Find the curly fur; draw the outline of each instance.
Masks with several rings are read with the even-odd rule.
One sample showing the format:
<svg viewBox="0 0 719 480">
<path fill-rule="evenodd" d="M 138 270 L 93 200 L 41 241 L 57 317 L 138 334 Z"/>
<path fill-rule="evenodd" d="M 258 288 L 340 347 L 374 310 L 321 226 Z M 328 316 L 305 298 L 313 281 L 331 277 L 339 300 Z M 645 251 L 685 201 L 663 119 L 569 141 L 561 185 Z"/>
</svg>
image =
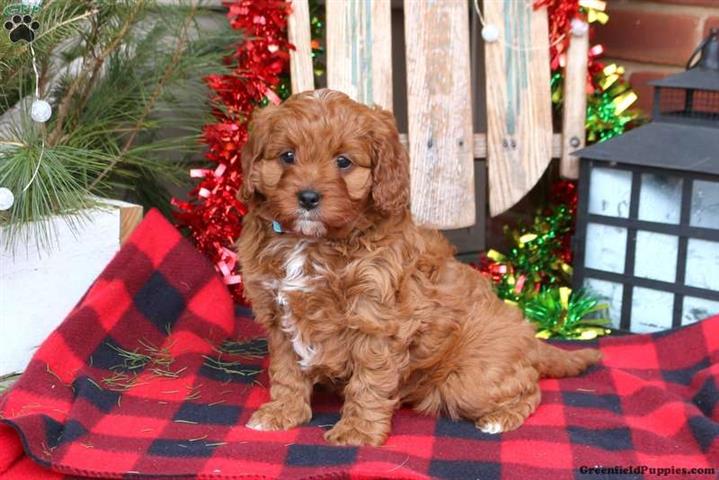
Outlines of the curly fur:
<svg viewBox="0 0 719 480">
<path fill-rule="evenodd" d="M 539 376 L 574 376 L 601 358 L 597 350 L 564 351 L 540 342 L 520 311 L 497 298 L 487 280 L 470 267 L 455 260 L 453 248 L 439 232 L 415 226 L 409 212 L 409 159 L 400 141 L 392 113 L 356 103 L 343 94 L 328 89 L 294 95 L 280 106 L 269 106 L 255 115 L 242 159 L 245 174 L 242 194 L 249 206 L 238 248 L 246 292 L 259 322 L 267 329 L 270 355 L 271 400 L 254 413 L 247 425 L 260 430 L 290 429 L 311 419 L 310 399 L 313 387 L 318 382 L 334 384 L 344 395 L 341 420 L 324 436 L 334 444 L 381 445 L 389 434 L 394 410 L 401 404 L 410 404 L 419 412 L 469 419 L 489 434 L 518 428 L 540 401 Z M 321 194 L 320 206 L 307 212 L 298 206 L 297 191 L 312 188 Z M 342 154 L 352 161 L 351 168 L 339 169 L 335 159 Z M 280 155 L 291 149 L 296 157 L 292 165 L 281 162 Z M 273 232 L 272 221 L 280 222 L 285 233 Z"/>
</svg>

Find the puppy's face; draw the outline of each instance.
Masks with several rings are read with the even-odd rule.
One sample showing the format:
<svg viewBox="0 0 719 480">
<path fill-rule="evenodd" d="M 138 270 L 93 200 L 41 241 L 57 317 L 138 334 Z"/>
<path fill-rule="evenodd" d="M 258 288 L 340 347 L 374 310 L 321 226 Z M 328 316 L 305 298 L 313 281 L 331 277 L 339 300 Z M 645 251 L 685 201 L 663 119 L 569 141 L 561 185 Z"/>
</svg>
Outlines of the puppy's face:
<svg viewBox="0 0 719 480">
<path fill-rule="evenodd" d="M 244 180 L 242 196 L 252 206 L 262 205 L 283 228 L 303 236 L 322 237 L 329 234 L 340 235 L 370 215 L 390 216 L 403 214 L 407 210 L 409 189 L 408 156 L 400 142 L 392 113 L 354 102 L 344 94 L 327 89 L 294 95 L 279 106 L 269 106 L 257 112 L 251 122 L 248 141 L 242 153 Z"/>
</svg>

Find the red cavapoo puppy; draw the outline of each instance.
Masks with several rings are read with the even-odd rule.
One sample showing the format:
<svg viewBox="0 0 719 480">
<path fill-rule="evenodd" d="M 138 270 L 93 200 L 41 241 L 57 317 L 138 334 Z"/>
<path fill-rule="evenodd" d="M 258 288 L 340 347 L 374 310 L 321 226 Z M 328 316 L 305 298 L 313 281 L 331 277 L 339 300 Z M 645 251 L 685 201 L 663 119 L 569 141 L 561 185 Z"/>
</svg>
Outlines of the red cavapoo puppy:
<svg viewBox="0 0 719 480">
<path fill-rule="evenodd" d="M 258 430 L 283 430 L 311 420 L 310 402 L 314 383 L 329 382 L 341 388 L 344 398 L 340 421 L 324 435 L 330 443 L 352 445 L 382 445 L 390 432 L 393 412 L 401 404 L 409 404 L 419 412 L 468 419 L 484 432 L 495 433 L 517 429 L 541 402 L 538 378 L 576 375 L 601 358 L 597 350 L 564 351 L 536 340 L 533 329 L 518 309 L 501 301 L 493 292 L 489 281 L 470 267 L 454 259 L 452 245 L 437 231 L 414 225 L 409 210 L 409 161 L 390 112 L 365 106 L 336 91 L 320 90 L 294 95 L 279 106 L 270 106 L 255 113 L 242 157 L 244 175 L 243 196 L 249 206 L 238 247 L 246 295 L 251 302 L 258 321 L 267 329 L 270 359 L 271 400 L 253 414 L 247 425 Z"/>
</svg>

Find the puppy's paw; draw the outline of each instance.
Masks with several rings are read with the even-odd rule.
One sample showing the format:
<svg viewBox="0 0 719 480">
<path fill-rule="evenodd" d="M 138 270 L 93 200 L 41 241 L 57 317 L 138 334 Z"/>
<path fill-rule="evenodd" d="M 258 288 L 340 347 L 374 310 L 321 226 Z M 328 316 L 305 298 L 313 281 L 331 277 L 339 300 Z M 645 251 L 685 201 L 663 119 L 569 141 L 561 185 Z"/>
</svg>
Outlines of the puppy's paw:
<svg viewBox="0 0 719 480">
<path fill-rule="evenodd" d="M 502 426 L 497 422 L 487 422 L 485 423 L 477 424 L 477 428 L 479 428 L 482 432 L 490 434 L 497 434 L 503 432 Z"/>
<path fill-rule="evenodd" d="M 382 445 L 387 437 L 387 433 L 374 431 L 376 427 L 371 427 L 367 423 L 362 421 L 341 419 L 334 427 L 325 433 L 324 438 L 329 442 L 336 445 L 361 446 L 378 446 Z M 368 429 L 360 428 L 361 425 L 369 427 Z"/>
<path fill-rule="evenodd" d="M 522 413 L 511 411 L 502 411 L 483 416 L 476 424 L 476 427 L 485 433 L 492 434 L 497 434 L 514 430 L 518 428 L 523 424 L 525 417 Z"/>
<path fill-rule="evenodd" d="M 245 427 L 260 431 L 268 431 L 287 430 L 308 422 L 311 417 L 311 411 L 309 406 L 305 404 L 289 404 L 281 402 L 272 401 L 265 404 L 253 414 Z"/>
</svg>

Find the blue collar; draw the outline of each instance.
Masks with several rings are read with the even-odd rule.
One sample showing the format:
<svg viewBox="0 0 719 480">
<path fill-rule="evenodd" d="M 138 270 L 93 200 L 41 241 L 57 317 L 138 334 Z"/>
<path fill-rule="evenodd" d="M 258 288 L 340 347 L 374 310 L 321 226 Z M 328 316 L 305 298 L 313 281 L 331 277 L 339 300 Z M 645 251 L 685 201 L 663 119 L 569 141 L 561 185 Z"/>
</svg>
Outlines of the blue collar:
<svg viewBox="0 0 719 480">
<path fill-rule="evenodd" d="M 279 234 L 284 233 L 282 228 L 279 222 L 275 220 L 273 220 L 272 223 L 272 227 L 273 231 Z"/>
</svg>

